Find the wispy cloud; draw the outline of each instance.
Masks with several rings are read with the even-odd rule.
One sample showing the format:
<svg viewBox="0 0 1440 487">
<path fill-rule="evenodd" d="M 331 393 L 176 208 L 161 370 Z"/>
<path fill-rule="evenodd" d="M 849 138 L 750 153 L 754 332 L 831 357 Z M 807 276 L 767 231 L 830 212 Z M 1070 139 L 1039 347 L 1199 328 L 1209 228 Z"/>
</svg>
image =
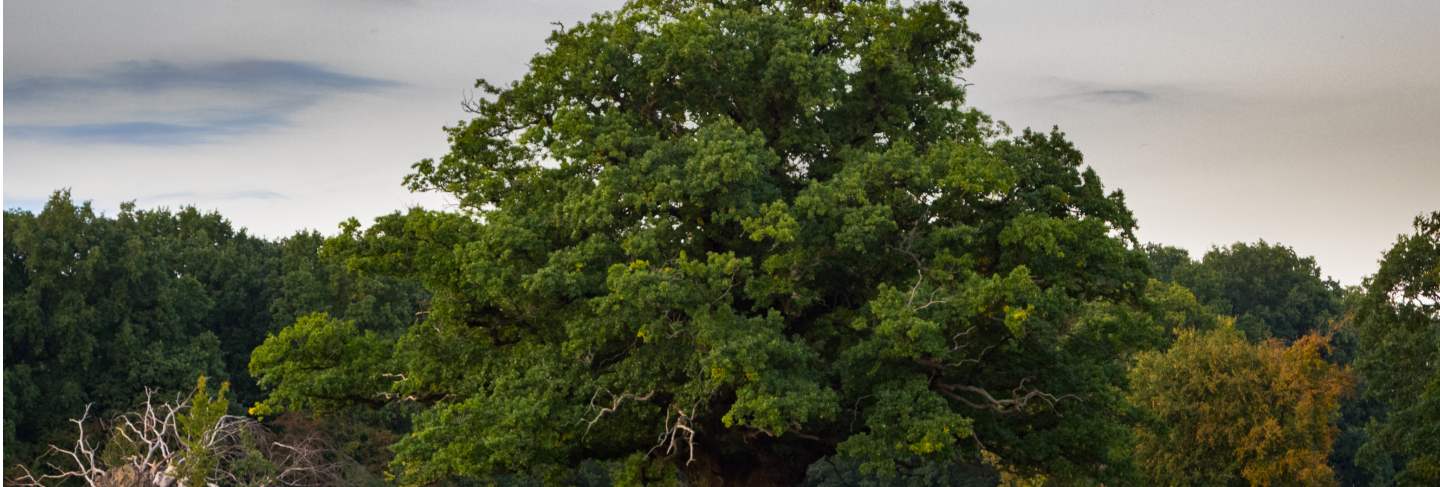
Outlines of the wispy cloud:
<svg viewBox="0 0 1440 487">
<path fill-rule="evenodd" d="M 169 146 L 192 145 L 212 141 L 224 136 L 239 135 L 284 125 L 286 113 L 255 113 L 244 117 L 232 118 L 206 118 L 185 122 L 127 121 L 118 122 L 39 125 L 7 125 L 4 130 L 7 137 L 26 138 L 59 142 L 80 142 Z"/>
<path fill-rule="evenodd" d="M 365 90 L 397 86 L 398 82 L 343 73 L 310 63 L 275 60 L 240 60 L 188 65 L 153 60 L 122 62 L 87 76 L 73 77 L 35 76 L 6 81 L 4 91 L 6 101 L 12 103 L 30 103 L 79 94 L 87 95 L 105 92 L 136 93 L 151 93 L 178 90 L 214 90 L 240 92 L 273 92 L 280 91 L 301 93 Z"/>
<path fill-rule="evenodd" d="M 1045 94 L 1032 98 L 1031 101 L 1046 104 L 1082 105 L 1117 107 L 1137 106 L 1164 102 L 1189 91 L 1175 86 L 1165 85 L 1137 86 L 1130 84 L 1112 83 L 1054 77 L 1043 77 L 1038 80 L 1041 93 Z"/>
<path fill-rule="evenodd" d="M 1157 96 L 1151 91 L 1136 89 L 1098 89 L 1065 94 L 1055 96 L 1059 99 L 1098 104 L 1117 105 L 1130 105 L 1150 102 L 1155 100 Z"/>
<path fill-rule="evenodd" d="M 55 142 L 93 144 L 125 144 L 167 146 L 201 144 L 287 125 L 294 114 L 328 96 L 346 93 L 371 91 L 399 86 L 398 82 L 346 73 L 309 63 L 274 60 L 236 60 L 201 64 L 181 64 L 158 61 L 136 61 L 120 63 L 84 76 L 29 76 L 6 81 L 3 94 L 12 108 L 7 110 L 6 136 Z"/>
</svg>

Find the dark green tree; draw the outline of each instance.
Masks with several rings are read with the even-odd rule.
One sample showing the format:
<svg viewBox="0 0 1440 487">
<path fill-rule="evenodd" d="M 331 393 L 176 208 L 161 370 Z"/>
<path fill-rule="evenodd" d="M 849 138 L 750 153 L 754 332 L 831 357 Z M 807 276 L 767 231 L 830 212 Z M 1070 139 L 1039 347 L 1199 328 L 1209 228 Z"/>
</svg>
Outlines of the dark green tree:
<svg viewBox="0 0 1440 487">
<path fill-rule="evenodd" d="M 1198 262 L 1192 261 L 1184 249 L 1150 244 L 1146 248 L 1152 269 L 1158 279 L 1180 283 L 1192 290 L 1198 299 L 1218 313 L 1235 317 L 1237 327 L 1253 341 L 1274 338 L 1293 340 L 1311 331 L 1328 332 L 1332 321 L 1340 318 L 1343 310 L 1343 293 L 1338 283 L 1323 276 L 1313 257 L 1300 257 L 1291 247 L 1262 241 L 1255 243 L 1236 243 L 1226 247 L 1213 248 Z"/>
<path fill-rule="evenodd" d="M 88 203 L 75 204 L 65 191 L 55 193 L 40 214 L 8 209 L 4 215 L 4 298 L 5 462 L 26 461 L 48 443 L 62 443 L 74 431 L 67 419 L 80 416 L 89 402 L 95 404 L 92 414 L 103 418 L 133 405 L 145 387 L 177 392 L 189 390 L 197 374 L 235 378 L 255 390 L 244 369 L 251 348 L 260 341 L 271 320 L 265 306 L 273 259 L 268 243 L 232 229 L 220 215 L 185 208 L 179 211 L 139 210 L 126 203 L 114 218 L 96 214 Z"/>
<path fill-rule="evenodd" d="M 451 153 L 421 162 L 407 181 L 413 189 L 451 192 L 462 203 L 459 214 L 416 212 L 383 220 L 360 242 L 366 265 L 415 274 L 433 296 L 424 319 L 394 341 L 388 393 L 425 406 L 397 448 L 396 474 L 405 483 L 518 472 L 558 481 L 587 460 L 613 460 L 618 481 L 668 478 L 656 465 L 672 465 L 693 484 L 792 484 L 801 481 L 808 465 L 827 456 L 858 464 L 862 474 L 886 477 L 936 461 L 991 464 L 1008 473 L 1069 483 L 1116 482 L 1128 475 L 1123 404 L 1124 357 L 1162 333 L 1140 306 L 1148 277 L 1121 194 L 1109 193 L 1059 132 L 1008 135 L 982 114 L 965 107 L 960 72 L 971 64 L 975 39 L 960 3 L 637 1 L 554 33 L 523 79 L 502 88 L 478 82 L 488 95 L 468 105 L 475 118 L 450 129 Z M 301 320 L 307 334 L 336 334 L 342 349 L 371 349 L 369 338 L 351 325 Z M 324 381 L 277 375 L 276 391 L 323 387 Z M 279 373 L 285 360 L 260 360 L 256 374 Z M 272 351 L 295 347 L 277 336 Z"/>
<path fill-rule="evenodd" d="M 1440 482 L 1440 211 L 1415 218 L 1414 233 L 1402 235 L 1384 255 L 1377 273 L 1366 280 L 1355 310 L 1355 327 L 1359 340 L 1359 354 L 1355 363 L 1365 383 L 1367 396 L 1383 404 L 1387 413 L 1373 421 L 1368 429 L 1368 442 L 1360 449 L 1359 462 L 1383 482 L 1392 479 L 1402 485 L 1433 485 Z"/>
<path fill-rule="evenodd" d="M 390 268 L 373 262 L 382 252 L 372 250 L 374 236 L 358 233 L 358 222 L 344 222 L 340 235 L 328 239 L 315 232 L 300 232 L 280 242 L 280 271 L 270 308 L 277 322 L 290 325 L 277 333 L 272 333 L 251 355 L 250 370 L 261 386 L 271 388 L 267 398 L 250 406 L 250 414 L 277 419 L 276 424 L 302 425 L 328 437 L 341 453 L 353 458 L 378 478 L 393 457 L 388 450 L 397 435 L 408 429 L 408 418 L 415 405 L 389 396 L 389 380 L 383 374 L 393 371 L 391 355 L 396 339 L 418 316 L 429 296 L 413 277 L 414 270 Z M 398 214 L 380 219 L 370 232 L 403 231 L 391 223 L 400 221 Z"/>
<path fill-rule="evenodd" d="M 394 333 L 414 321 L 417 313 L 428 299 L 426 292 L 408 273 L 384 272 L 368 272 L 356 267 L 363 261 L 356 258 L 357 243 L 352 228 L 359 223 L 351 221 L 341 225 L 341 236 L 328 239 L 317 232 L 303 231 L 278 242 L 280 261 L 277 283 L 272 284 L 276 294 L 269 307 L 276 323 L 282 325 L 294 323 L 306 314 L 320 312 L 335 318 L 354 321 L 360 329 Z"/>
<path fill-rule="evenodd" d="M 74 430 L 68 422 L 93 402 L 92 416 L 104 418 L 133 406 L 146 386 L 168 393 L 188 392 L 199 373 L 231 381 L 238 405 L 259 401 L 258 391 L 247 370 L 252 350 L 270 333 L 306 314 L 320 312 L 356 323 L 361 329 L 395 333 L 414 320 L 427 295 L 414 279 L 389 274 L 363 273 L 348 266 L 352 243 L 337 239 L 329 251 L 321 247 L 325 239 L 315 232 L 301 232 L 275 243 L 233 229 L 221 215 L 194 210 L 140 210 L 126 203 L 114 217 L 97 214 L 88 203 L 75 204 L 67 191 L 57 192 L 39 215 L 19 210 L 5 211 L 5 463 L 28 462 L 48 443 L 68 444 Z"/>
<path fill-rule="evenodd" d="M 1186 275 L 1193 270 L 1196 264 L 1191 258 L 1187 250 L 1171 246 L 1150 243 L 1143 246 L 1151 267 L 1151 271 L 1154 278 L 1164 282 L 1176 282 L 1179 276 Z"/>
</svg>

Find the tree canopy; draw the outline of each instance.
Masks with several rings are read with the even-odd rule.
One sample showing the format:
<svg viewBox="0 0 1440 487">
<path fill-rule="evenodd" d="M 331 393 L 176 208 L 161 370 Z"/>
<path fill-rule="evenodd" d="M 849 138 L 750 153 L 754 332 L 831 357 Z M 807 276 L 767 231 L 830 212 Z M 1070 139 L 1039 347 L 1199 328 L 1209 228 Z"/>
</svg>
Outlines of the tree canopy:
<svg viewBox="0 0 1440 487">
<path fill-rule="evenodd" d="M 57 192 L 39 214 L 7 210 L 4 215 L 5 419 L 5 458 L 25 458 L 71 434 L 67 419 L 79 416 L 89 402 L 97 405 L 92 413 L 106 416 L 132 406 L 147 386 L 176 392 L 189 389 L 198 374 L 238 378 L 253 401 L 255 387 L 244 372 L 249 354 L 270 325 L 267 282 L 273 274 L 271 244 L 235 230 L 220 215 L 187 208 L 178 211 L 138 210 L 128 203 L 113 218 L 96 214 L 89 203 L 75 204 L 67 192 Z"/>
<path fill-rule="evenodd" d="M 199 374 L 231 381 L 237 405 L 257 402 L 262 397 L 247 370 L 253 349 L 272 331 L 295 321 L 297 315 L 321 311 L 356 322 L 364 329 L 393 331 L 412 321 L 425 295 L 414 279 L 359 275 L 344 266 L 346 248 L 338 243 L 322 255 L 319 234 L 305 231 L 278 241 L 259 239 L 235 228 L 219 214 L 199 212 L 196 208 L 140 210 L 127 202 L 114 217 L 98 214 L 89 203 L 74 203 L 67 190 L 55 193 L 40 213 L 9 209 L 4 213 L 5 423 L 5 458 L 30 460 L 47 444 L 67 444 L 74 430 L 67 420 L 81 415 L 92 404 L 92 416 L 106 418 L 135 406 L 146 388 L 173 393 L 189 392 Z"/>
<path fill-rule="evenodd" d="M 1144 352 L 1131 372 L 1131 399 L 1147 415 L 1137 428 L 1135 459 L 1152 485 L 1233 485 L 1242 481 L 1251 485 L 1335 485 L 1335 477 L 1327 461 L 1337 430 L 1334 424 L 1342 397 L 1352 384 L 1348 374 L 1322 357 L 1329 339 L 1318 335 L 1306 335 L 1288 346 L 1274 340 L 1252 345 L 1232 325 L 1205 332 L 1184 329 L 1169 350 Z"/>
<path fill-rule="evenodd" d="M 449 130 L 453 150 L 442 158 L 416 163 L 411 188 L 451 192 L 462 203 L 461 215 L 411 212 L 400 229 L 373 233 L 371 264 L 413 270 L 434 296 L 426 317 L 395 341 L 391 393 L 428 404 L 396 448 L 402 481 L 420 483 L 456 476 L 521 473 L 558 478 L 586 459 L 674 464 L 694 483 L 795 483 L 809 463 L 830 456 L 855 459 L 867 474 L 891 475 L 932 459 L 977 463 L 992 454 L 1006 470 L 1080 481 L 1105 481 L 1125 475 L 1122 357 L 1154 339 L 1160 328 L 1134 320 L 1147 284 L 1146 262 L 1133 237 L 1134 222 L 1119 193 L 1107 191 L 1060 132 L 1010 134 L 964 104 L 960 72 L 971 64 L 974 40 L 960 3 L 637 2 L 554 33 L 523 79 L 500 88 L 479 82 L 489 95 L 470 104 L 474 118 Z M 345 325 L 301 320 L 304 328 L 349 332 Z"/>
<path fill-rule="evenodd" d="M 41 213 L 4 212 L 5 461 L 30 462 L 46 442 L 106 452 L 106 466 L 208 482 L 445 485 L 1312 485 L 1369 479 L 1380 485 L 1440 483 L 1440 334 L 1440 212 L 1416 220 L 1415 234 L 1401 236 L 1363 290 L 1342 291 L 1310 258 L 1266 241 L 1213 248 L 1196 262 L 1181 248 L 1139 245 L 1123 193 L 1110 191 L 1060 129 L 1015 131 L 966 104 L 966 74 L 979 41 L 957 1 L 632 0 L 620 8 L 556 30 L 519 81 L 475 84 L 484 94 L 463 104 L 470 117 L 447 129 L 449 152 L 413 164 L 407 187 L 453 195 L 455 209 L 397 211 L 365 225 L 351 218 L 333 236 L 307 230 L 275 241 L 253 238 L 212 212 L 122 209 L 111 218 L 59 191 Z M 69 418 L 152 418 L 157 410 L 146 387 L 181 394 L 146 445 L 104 434 L 73 442 Z M 174 444 L 163 460 L 118 467 L 130 452 Z M 205 377 L 230 385 L 211 395 Z M 1353 382 L 1367 400 L 1346 399 Z"/>
<path fill-rule="evenodd" d="M 1386 406 L 1389 413 L 1370 425 L 1369 432 L 1370 441 L 1360 449 L 1360 462 L 1382 479 L 1393 475 L 1403 484 L 1422 485 L 1440 482 L 1440 211 L 1415 218 L 1413 233 L 1400 236 L 1384 255 L 1377 273 L 1366 280 L 1355 318 L 1360 354 L 1355 363 L 1366 382 L 1368 395 Z"/>
<path fill-rule="evenodd" d="M 1197 262 L 1190 259 L 1186 250 L 1171 247 L 1148 245 L 1146 249 L 1157 278 L 1181 284 L 1193 291 L 1198 298 L 1218 313 L 1236 317 L 1236 327 L 1255 341 L 1271 338 L 1294 340 L 1312 331 L 1328 330 L 1330 321 L 1341 318 L 1343 294 L 1338 283 L 1322 275 L 1313 257 L 1301 256 L 1288 246 L 1262 241 L 1254 243 L 1238 242 L 1229 246 L 1212 248 Z"/>
</svg>

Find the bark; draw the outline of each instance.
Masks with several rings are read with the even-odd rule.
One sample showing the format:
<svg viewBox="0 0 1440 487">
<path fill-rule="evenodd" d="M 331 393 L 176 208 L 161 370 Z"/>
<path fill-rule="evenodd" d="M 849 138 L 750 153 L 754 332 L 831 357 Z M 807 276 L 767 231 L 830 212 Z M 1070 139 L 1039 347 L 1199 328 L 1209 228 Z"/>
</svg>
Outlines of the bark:
<svg viewBox="0 0 1440 487">
<path fill-rule="evenodd" d="M 772 439 L 766 439 L 748 442 L 740 450 L 720 455 L 706 446 L 697 445 L 694 461 L 687 464 L 684 456 L 678 459 L 684 484 L 697 487 L 764 486 L 791 486 L 801 484 L 804 480 L 808 466 L 823 457 L 823 453 L 814 448 L 803 448 L 798 445 L 789 446 L 779 445 Z"/>
</svg>

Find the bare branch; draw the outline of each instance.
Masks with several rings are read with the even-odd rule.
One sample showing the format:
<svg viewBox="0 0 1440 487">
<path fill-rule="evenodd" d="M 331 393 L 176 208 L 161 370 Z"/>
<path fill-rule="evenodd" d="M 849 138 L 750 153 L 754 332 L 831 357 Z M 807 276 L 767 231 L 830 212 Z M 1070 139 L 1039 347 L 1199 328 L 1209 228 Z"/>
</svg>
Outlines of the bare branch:
<svg viewBox="0 0 1440 487">
<path fill-rule="evenodd" d="M 135 446 L 117 465 L 105 465 L 97 456 L 97 443 L 86 429 L 90 406 L 79 419 L 70 420 L 79 429 L 75 445 L 68 449 L 52 445 L 47 454 L 61 458 L 66 467 L 47 462 L 48 473 L 37 477 L 24 465 L 16 465 L 20 475 L 6 481 L 12 485 L 29 486 L 73 485 L 76 479 L 91 487 L 115 485 L 153 485 L 163 487 L 184 487 L 178 473 L 186 446 L 181 440 L 177 417 L 190 407 L 186 399 L 179 397 L 172 403 L 156 403 L 154 390 L 146 389 L 144 402 L 136 411 L 123 414 L 113 419 L 111 441 L 122 441 Z M 330 450 L 318 438 L 310 437 L 298 443 L 284 444 L 271 439 L 273 435 L 261 424 L 249 417 L 225 415 L 203 433 L 201 444 L 219 458 L 218 468 L 208 473 L 210 482 L 251 485 L 306 486 L 343 485 L 340 466 L 326 458 Z M 241 478 L 228 467 L 254 455 L 258 452 L 266 460 L 277 467 L 273 474 L 264 478 Z"/>
<path fill-rule="evenodd" d="M 599 388 L 592 396 L 590 403 L 591 407 L 595 407 L 595 397 L 602 391 L 611 394 L 612 400 L 610 407 L 600 408 L 595 417 L 588 422 L 585 434 L 581 437 L 587 436 L 590 430 L 604 415 L 614 413 L 622 404 L 627 399 L 638 401 L 646 401 L 653 397 L 656 391 L 652 390 L 642 395 L 636 395 L 629 392 L 625 392 L 617 396 L 610 392 L 607 388 Z"/>
<path fill-rule="evenodd" d="M 969 385 L 953 385 L 937 381 L 933 382 L 934 389 L 950 398 L 965 404 L 973 408 L 983 410 L 992 410 L 1001 414 L 1010 414 L 1023 412 L 1032 400 L 1038 399 L 1049 405 L 1053 409 L 1057 403 L 1066 399 L 1081 400 L 1078 396 L 1071 394 L 1066 394 L 1058 396 L 1033 388 L 1026 389 L 1025 383 L 1029 378 L 1021 380 L 1020 384 L 1011 391 L 1011 397 L 1006 399 L 997 399 L 987 390 L 983 388 Z M 958 392 L 968 392 L 974 396 L 975 402 Z"/>
<path fill-rule="evenodd" d="M 690 415 L 686 414 L 683 409 L 678 406 L 672 406 L 666 410 L 666 417 L 662 424 L 666 426 L 659 436 L 659 442 L 647 452 L 647 455 L 652 454 L 661 447 L 666 446 L 663 456 L 668 456 L 677 452 L 683 440 L 683 446 L 688 449 L 687 466 L 695 460 L 695 438 L 696 434 Z M 670 420 L 672 411 L 674 412 L 675 421 Z M 681 432 L 685 433 L 682 441 Z M 692 406 L 692 411 L 696 410 Z"/>
</svg>

